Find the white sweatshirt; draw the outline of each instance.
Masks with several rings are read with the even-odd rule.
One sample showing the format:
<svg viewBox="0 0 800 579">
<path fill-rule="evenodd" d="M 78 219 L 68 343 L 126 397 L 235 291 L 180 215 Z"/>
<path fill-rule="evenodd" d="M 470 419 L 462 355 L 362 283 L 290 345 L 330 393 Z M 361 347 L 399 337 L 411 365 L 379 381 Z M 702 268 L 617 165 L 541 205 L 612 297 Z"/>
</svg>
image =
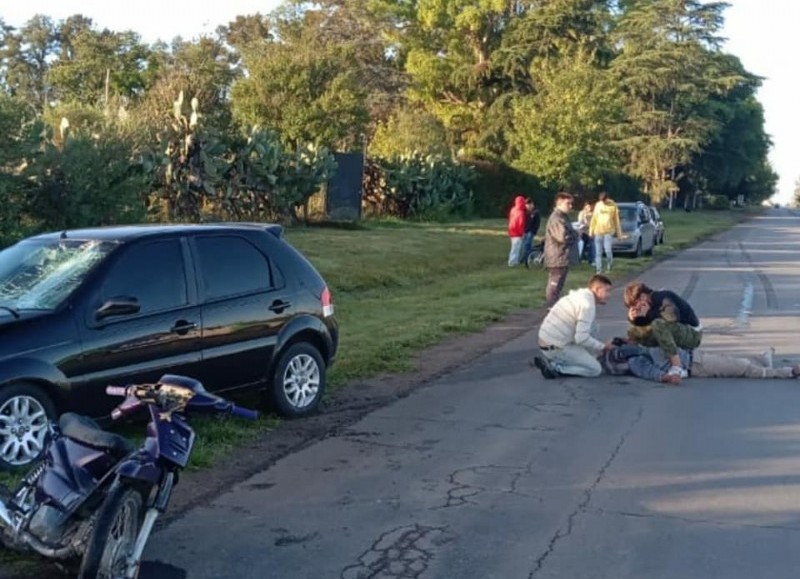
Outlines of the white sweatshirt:
<svg viewBox="0 0 800 579">
<path fill-rule="evenodd" d="M 597 356 L 603 349 L 604 343 L 594 337 L 597 330 L 595 321 L 596 309 L 595 297 L 591 290 L 586 288 L 572 290 L 555 304 L 542 322 L 538 336 L 540 345 L 562 347 L 569 345 L 578 345 Z"/>
</svg>

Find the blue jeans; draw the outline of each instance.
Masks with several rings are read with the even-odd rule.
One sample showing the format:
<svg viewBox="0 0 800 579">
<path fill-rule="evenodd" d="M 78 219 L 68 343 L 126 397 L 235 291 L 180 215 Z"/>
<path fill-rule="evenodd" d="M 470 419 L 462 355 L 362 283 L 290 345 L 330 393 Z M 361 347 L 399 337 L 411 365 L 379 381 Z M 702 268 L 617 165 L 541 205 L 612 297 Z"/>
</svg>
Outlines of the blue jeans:
<svg viewBox="0 0 800 579">
<path fill-rule="evenodd" d="M 524 263 L 526 262 L 528 257 L 532 252 L 533 232 L 525 232 L 523 239 L 523 244 L 522 257 L 521 262 Z"/>
</svg>

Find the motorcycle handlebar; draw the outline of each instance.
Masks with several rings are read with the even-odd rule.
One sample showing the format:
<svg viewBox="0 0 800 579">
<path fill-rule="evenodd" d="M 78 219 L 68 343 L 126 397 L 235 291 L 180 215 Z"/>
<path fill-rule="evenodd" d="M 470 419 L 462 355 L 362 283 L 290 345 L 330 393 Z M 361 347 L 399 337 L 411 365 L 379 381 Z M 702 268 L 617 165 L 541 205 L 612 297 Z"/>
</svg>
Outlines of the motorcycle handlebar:
<svg viewBox="0 0 800 579">
<path fill-rule="evenodd" d="M 112 396 L 124 397 L 127 396 L 128 388 L 121 386 L 107 386 L 105 391 L 107 395 Z"/>
<path fill-rule="evenodd" d="M 231 415 L 241 418 L 251 420 L 257 420 L 260 414 L 256 411 L 245 408 L 239 407 L 234 404 L 231 408 Z"/>
</svg>

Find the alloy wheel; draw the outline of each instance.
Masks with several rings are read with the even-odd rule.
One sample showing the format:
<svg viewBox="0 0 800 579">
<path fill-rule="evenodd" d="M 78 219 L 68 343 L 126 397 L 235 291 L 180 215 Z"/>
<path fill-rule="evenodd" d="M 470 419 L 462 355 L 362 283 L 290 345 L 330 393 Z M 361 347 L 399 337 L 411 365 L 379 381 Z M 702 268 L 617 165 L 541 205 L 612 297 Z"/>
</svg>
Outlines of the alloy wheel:
<svg viewBox="0 0 800 579">
<path fill-rule="evenodd" d="M 48 426 L 48 416 L 42 403 L 34 397 L 25 395 L 18 395 L 7 400 L 0 408 L 0 459 L 13 466 L 25 465 L 37 458 L 43 449 Z"/>
<path fill-rule="evenodd" d="M 321 370 L 315 359 L 307 354 L 298 354 L 292 358 L 287 365 L 283 375 L 283 387 L 287 398 L 293 407 L 300 409 L 308 406 L 314 402 L 319 391 L 321 380 Z"/>
</svg>

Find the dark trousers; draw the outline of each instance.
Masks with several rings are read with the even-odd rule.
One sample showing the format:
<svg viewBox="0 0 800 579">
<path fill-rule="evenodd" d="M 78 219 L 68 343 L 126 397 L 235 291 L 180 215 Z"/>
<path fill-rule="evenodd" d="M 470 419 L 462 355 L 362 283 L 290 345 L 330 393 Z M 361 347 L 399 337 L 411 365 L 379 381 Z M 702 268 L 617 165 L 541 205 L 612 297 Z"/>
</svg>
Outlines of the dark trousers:
<svg viewBox="0 0 800 579">
<path fill-rule="evenodd" d="M 566 279 L 568 271 L 568 267 L 563 267 L 559 268 L 547 268 L 548 276 L 546 291 L 546 307 L 550 308 L 558 301 Z"/>
</svg>

